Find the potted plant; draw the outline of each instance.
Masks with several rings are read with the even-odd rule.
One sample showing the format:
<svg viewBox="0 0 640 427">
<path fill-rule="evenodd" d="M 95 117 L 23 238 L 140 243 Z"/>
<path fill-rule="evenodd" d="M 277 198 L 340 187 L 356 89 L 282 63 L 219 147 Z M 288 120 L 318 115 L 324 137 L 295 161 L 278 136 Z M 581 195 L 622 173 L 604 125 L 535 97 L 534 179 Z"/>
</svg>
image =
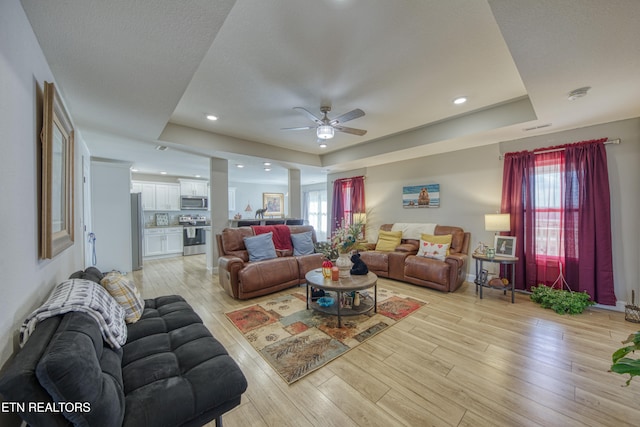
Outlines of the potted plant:
<svg viewBox="0 0 640 427">
<path fill-rule="evenodd" d="M 626 383 L 627 387 L 629 385 L 634 376 L 640 375 L 640 359 L 637 359 L 626 357 L 629 353 L 633 353 L 637 350 L 640 350 L 640 331 L 638 331 L 628 337 L 622 344 L 632 344 L 623 347 L 614 352 L 612 356 L 612 365 L 610 371 L 620 374 L 629 374 L 630 376 Z"/>
<path fill-rule="evenodd" d="M 584 292 L 574 292 L 570 290 L 557 289 L 540 284 L 536 287 L 531 287 L 532 293 L 531 300 L 539 304 L 544 308 L 549 308 L 560 314 L 579 314 L 583 312 L 585 308 L 595 304 L 588 293 Z"/>
</svg>

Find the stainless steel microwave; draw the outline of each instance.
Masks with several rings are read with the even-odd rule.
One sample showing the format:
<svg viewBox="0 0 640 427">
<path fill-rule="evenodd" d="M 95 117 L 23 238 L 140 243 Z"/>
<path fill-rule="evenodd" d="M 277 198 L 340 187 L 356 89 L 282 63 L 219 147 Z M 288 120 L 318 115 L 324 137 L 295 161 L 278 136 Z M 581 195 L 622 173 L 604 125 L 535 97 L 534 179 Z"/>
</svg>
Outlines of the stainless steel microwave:
<svg viewBox="0 0 640 427">
<path fill-rule="evenodd" d="M 181 209 L 184 210 L 188 209 L 197 210 L 208 210 L 208 197 L 188 196 L 181 196 Z"/>
</svg>

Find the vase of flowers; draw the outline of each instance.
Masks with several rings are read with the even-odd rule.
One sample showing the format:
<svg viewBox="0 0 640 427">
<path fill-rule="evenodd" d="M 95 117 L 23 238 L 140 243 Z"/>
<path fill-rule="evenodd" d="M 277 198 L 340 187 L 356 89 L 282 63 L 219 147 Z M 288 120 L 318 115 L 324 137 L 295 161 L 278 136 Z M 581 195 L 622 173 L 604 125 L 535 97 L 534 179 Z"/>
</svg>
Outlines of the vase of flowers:
<svg viewBox="0 0 640 427">
<path fill-rule="evenodd" d="M 351 252 L 356 249 L 358 242 L 357 240 L 359 235 L 361 235 L 364 224 L 360 223 L 346 224 L 343 220 L 342 226 L 335 231 L 332 238 L 332 245 L 337 251 L 339 255 L 335 264 L 339 269 L 341 278 L 349 277 L 352 264 L 351 259 Z"/>
</svg>

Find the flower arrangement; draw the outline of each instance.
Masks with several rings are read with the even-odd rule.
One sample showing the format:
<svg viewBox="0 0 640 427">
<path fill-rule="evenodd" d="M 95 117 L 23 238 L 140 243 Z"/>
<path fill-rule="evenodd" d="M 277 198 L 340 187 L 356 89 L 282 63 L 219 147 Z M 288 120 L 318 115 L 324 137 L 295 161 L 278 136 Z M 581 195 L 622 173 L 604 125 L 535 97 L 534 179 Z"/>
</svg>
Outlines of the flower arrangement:
<svg viewBox="0 0 640 427">
<path fill-rule="evenodd" d="M 359 222 L 347 226 L 343 220 L 342 226 L 335 231 L 330 241 L 322 241 L 315 244 L 315 251 L 321 253 L 329 260 L 336 260 L 340 254 L 346 254 L 357 248 L 358 250 L 358 238 L 361 234 L 364 227 L 364 223 Z"/>
<path fill-rule="evenodd" d="M 335 231 L 332 238 L 332 246 L 337 250 L 339 254 L 343 254 L 348 253 L 355 249 L 358 243 L 358 238 L 361 234 L 364 226 L 364 224 L 359 222 L 347 225 L 343 219 L 342 226 Z"/>
</svg>

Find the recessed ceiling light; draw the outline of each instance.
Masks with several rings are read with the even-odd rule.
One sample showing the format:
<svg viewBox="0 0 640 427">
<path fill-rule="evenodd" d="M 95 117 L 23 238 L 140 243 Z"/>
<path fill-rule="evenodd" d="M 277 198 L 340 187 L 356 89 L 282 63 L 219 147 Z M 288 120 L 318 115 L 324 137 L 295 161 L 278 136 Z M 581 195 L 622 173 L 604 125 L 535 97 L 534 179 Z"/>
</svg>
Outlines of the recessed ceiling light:
<svg viewBox="0 0 640 427">
<path fill-rule="evenodd" d="M 591 87 L 586 86 L 588 87 L 582 87 L 571 91 L 568 95 L 568 100 L 572 101 L 582 97 L 586 96 Z"/>
<path fill-rule="evenodd" d="M 462 96 L 454 99 L 453 102 L 454 104 L 459 105 L 465 103 L 467 101 L 467 97 Z"/>
<path fill-rule="evenodd" d="M 207 119 L 211 121 L 215 121 L 218 120 L 218 117 L 212 114 L 207 114 L 205 115 L 206 119 Z"/>
<path fill-rule="evenodd" d="M 129 169 L 133 172 L 138 172 L 139 170 L 140 169 L 133 168 Z"/>
<path fill-rule="evenodd" d="M 320 148 L 326 148 L 327 146 L 327 144 L 323 142 L 322 141 L 319 145 Z"/>
<path fill-rule="evenodd" d="M 165 175 L 168 173 L 165 171 L 161 171 L 160 173 L 161 175 Z"/>
<path fill-rule="evenodd" d="M 199 178 L 202 176 L 200 175 L 196 175 L 198 174 L 194 175 L 194 177 Z"/>
<path fill-rule="evenodd" d="M 239 168 L 244 168 L 244 165 L 242 164 L 236 164 L 236 167 Z"/>
<path fill-rule="evenodd" d="M 266 166 L 271 166 L 271 163 L 269 162 L 264 162 L 263 165 Z"/>
<path fill-rule="evenodd" d="M 267 167 L 265 167 L 264 170 L 268 172 L 271 171 L 271 168 Z"/>
<path fill-rule="evenodd" d="M 168 150 L 168 147 L 163 145 L 159 145 L 154 148 L 159 151 L 164 151 Z"/>
</svg>

